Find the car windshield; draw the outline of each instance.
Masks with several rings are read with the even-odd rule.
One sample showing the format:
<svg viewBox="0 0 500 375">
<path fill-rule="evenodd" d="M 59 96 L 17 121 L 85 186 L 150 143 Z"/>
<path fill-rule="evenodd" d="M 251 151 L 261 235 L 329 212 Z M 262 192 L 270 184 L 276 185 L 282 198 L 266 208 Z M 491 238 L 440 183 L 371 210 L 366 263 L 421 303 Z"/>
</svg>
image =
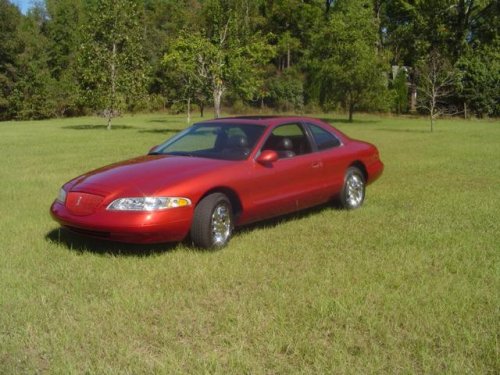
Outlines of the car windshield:
<svg viewBox="0 0 500 375">
<path fill-rule="evenodd" d="M 265 126 L 242 124 L 196 124 L 177 135 L 166 142 L 153 149 L 149 154 L 162 155 L 173 155 L 209 158 L 227 160 L 245 160 L 265 130 Z"/>
</svg>

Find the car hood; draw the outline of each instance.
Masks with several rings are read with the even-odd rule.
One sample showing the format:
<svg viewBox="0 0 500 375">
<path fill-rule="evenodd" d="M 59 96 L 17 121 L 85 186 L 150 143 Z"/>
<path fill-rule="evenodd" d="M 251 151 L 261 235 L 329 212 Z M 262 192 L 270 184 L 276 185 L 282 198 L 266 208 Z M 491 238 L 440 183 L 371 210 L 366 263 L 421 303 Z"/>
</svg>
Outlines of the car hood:
<svg viewBox="0 0 500 375">
<path fill-rule="evenodd" d="M 127 193 L 141 195 L 152 195 L 161 189 L 181 183 L 227 165 L 229 161 L 194 157 L 158 155 L 147 155 L 114 164 L 89 172 L 74 179 L 66 185 L 66 189 L 72 191 L 86 192 L 103 195 Z"/>
</svg>

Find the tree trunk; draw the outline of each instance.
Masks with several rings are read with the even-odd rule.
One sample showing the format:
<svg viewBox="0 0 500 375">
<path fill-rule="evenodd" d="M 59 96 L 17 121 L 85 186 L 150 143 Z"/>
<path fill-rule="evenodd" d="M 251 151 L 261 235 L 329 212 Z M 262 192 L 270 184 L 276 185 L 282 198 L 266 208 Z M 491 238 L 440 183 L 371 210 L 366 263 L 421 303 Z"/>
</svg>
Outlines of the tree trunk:
<svg viewBox="0 0 500 375">
<path fill-rule="evenodd" d="M 116 43 L 113 43 L 112 51 L 111 66 L 111 95 L 110 108 L 108 108 L 108 117 L 107 130 L 111 130 L 111 120 L 114 114 L 115 101 L 116 95 L 116 64 L 115 66 L 116 60 Z"/>
<path fill-rule="evenodd" d="M 384 35 L 384 29 L 382 24 L 380 15 L 382 7 L 382 0 L 375 0 L 374 4 L 375 10 L 375 14 L 378 27 L 378 39 L 376 44 L 377 48 L 377 53 L 379 54 L 382 52 Z"/>
<path fill-rule="evenodd" d="M 187 101 L 187 123 L 189 124 L 191 120 L 190 112 L 191 110 L 191 98 L 188 98 Z"/>
<path fill-rule="evenodd" d="M 417 109 L 417 88 L 416 84 L 412 83 L 410 87 L 410 93 L 411 91 L 410 98 L 410 111 L 411 113 L 415 113 Z"/>
<path fill-rule="evenodd" d="M 352 122 L 353 120 L 354 105 L 355 104 L 351 102 L 350 104 L 349 102 L 349 122 Z"/>
<path fill-rule="evenodd" d="M 216 88 L 213 92 L 214 106 L 214 110 L 215 118 L 220 118 L 221 104 L 221 97 L 222 99 L 223 90 L 220 88 Z"/>
<path fill-rule="evenodd" d="M 291 51 L 289 46 L 287 46 L 287 68 L 290 68 L 291 58 Z"/>
<path fill-rule="evenodd" d="M 431 132 L 433 132 L 434 120 L 434 119 L 436 115 L 436 101 L 437 95 L 434 85 L 432 88 L 432 96 L 430 102 L 430 112 L 431 128 Z"/>
<path fill-rule="evenodd" d="M 200 117 L 202 117 L 203 119 L 204 115 L 204 103 L 202 100 L 199 104 L 200 113 Z"/>
</svg>

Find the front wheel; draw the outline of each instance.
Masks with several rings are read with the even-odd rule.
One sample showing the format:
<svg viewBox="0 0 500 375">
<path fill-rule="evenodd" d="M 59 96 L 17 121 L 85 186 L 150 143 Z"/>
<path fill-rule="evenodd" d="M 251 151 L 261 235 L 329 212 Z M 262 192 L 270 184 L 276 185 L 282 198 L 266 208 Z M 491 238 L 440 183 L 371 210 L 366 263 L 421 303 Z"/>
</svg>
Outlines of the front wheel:
<svg viewBox="0 0 500 375">
<path fill-rule="evenodd" d="M 344 185 L 341 192 L 340 197 L 340 205 L 345 209 L 355 209 L 361 206 L 364 200 L 365 196 L 365 179 L 363 173 L 356 167 L 351 167 L 347 169 L 344 179 Z"/>
<path fill-rule="evenodd" d="M 234 227 L 233 220 L 232 206 L 227 196 L 221 193 L 214 193 L 203 198 L 195 208 L 192 226 L 190 232 L 191 238 L 195 246 L 206 249 L 215 249 L 224 247 L 229 241 Z"/>
</svg>

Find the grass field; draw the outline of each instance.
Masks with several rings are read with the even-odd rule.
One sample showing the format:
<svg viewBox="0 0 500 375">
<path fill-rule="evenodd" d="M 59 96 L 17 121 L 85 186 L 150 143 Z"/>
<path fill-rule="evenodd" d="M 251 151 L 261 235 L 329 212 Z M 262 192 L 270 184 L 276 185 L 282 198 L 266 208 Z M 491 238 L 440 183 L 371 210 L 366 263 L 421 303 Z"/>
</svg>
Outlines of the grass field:
<svg viewBox="0 0 500 375">
<path fill-rule="evenodd" d="M 351 136 L 374 142 L 379 148 L 386 167 L 383 177 L 368 188 L 364 207 L 351 213 L 324 207 L 238 231 L 228 247 L 219 251 L 199 251 L 182 244 L 140 247 L 86 240 L 60 231 L 47 212 L 61 185 L 72 177 L 99 166 L 147 152 L 149 148 L 186 126 L 184 118 L 155 114 L 119 118 L 111 132 L 104 130 L 104 119 L 92 118 L 0 123 L 0 374 L 70 373 L 261 374 L 349 374 L 374 373 L 419 374 L 499 373 L 500 291 L 500 121 L 440 120 L 431 134 L 427 120 L 359 115 L 353 124 L 336 121 L 337 117 L 323 115 Z"/>
</svg>

